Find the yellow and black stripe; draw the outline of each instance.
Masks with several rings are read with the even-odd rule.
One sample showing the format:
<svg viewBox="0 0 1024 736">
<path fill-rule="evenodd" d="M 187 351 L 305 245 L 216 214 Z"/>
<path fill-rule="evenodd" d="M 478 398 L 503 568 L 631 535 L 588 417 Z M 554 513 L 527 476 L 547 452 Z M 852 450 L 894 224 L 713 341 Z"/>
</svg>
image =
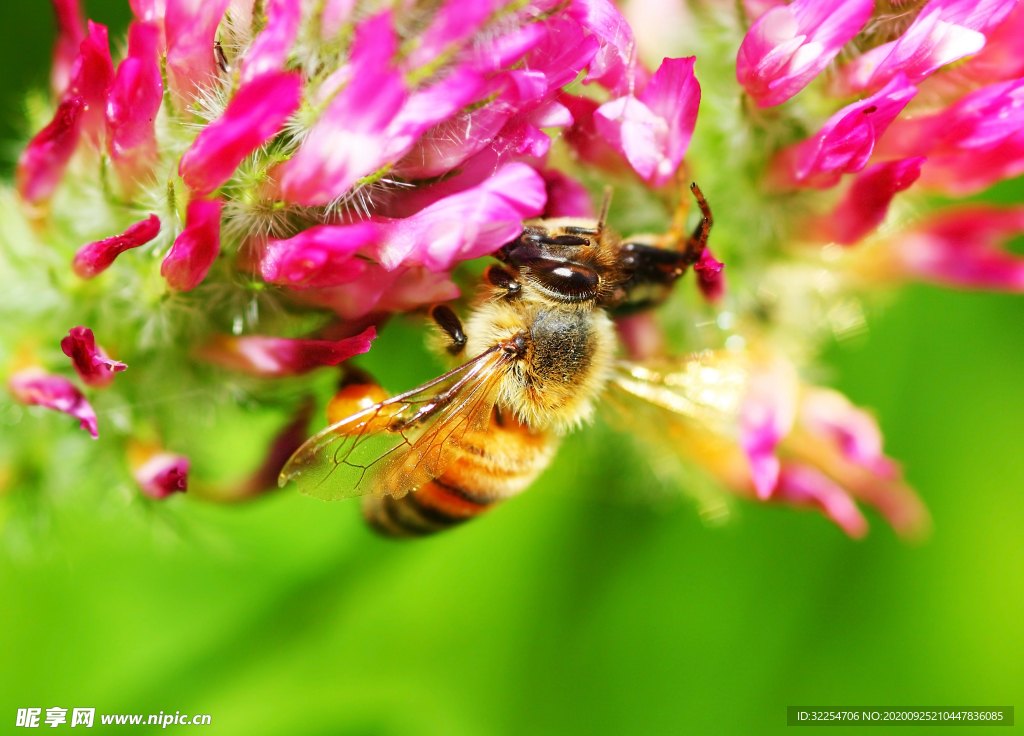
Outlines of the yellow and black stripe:
<svg viewBox="0 0 1024 736">
<path fill-rule="evenodd" d="M 547 465 L 557 445 L 557 439 L 545 432 L 535 432 L 517 421 L 502 417 L 496 410 L 487 430 L 460 439 L 456 458 L 441 477 L 400 498 L 383 495 L 363 498 L 363 513 L 369 525 L 380 534 L 397 537 L 412 537 L 429 535 L 460 524 L 485 512 L 497 503 L 526 489 Z"/>
</svg>

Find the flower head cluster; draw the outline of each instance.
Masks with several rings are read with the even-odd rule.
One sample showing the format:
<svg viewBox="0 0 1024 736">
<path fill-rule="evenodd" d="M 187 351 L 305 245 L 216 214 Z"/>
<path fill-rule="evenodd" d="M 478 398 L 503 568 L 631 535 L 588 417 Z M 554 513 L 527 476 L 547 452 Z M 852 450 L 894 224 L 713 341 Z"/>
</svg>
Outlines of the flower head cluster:
<svg viewBox="0 0 1024 736">
<path fill-rule="evenodd" d="M 724 486 L 751 498 L 818 507 L 854 537 L 867 528 L 853 497 L 876 506 L 901 533 L 920 529 L 926 514 L 881 450 L 881 436 L 869 415 L 834 393 L 798 378 L 825 333 L 869 285 L 908 278 L 979 288 L 1022 289 L 1024 268 L 998 244 L 1024 227 L 1021 212 L 974 206 L 923 214 L 902 230 L 915 191 L 967 194 L 1024 171 L 1021 109 L 1024 60 L 1016 41 L 1024 19 L 1014 0 L 929 0 L 895 21 L 871 0 L 796 0 L 786 3 L 705 3 L 679 23 L 691 31 L 673 39 L 658 12 L 639 0 L 622 12 L 609 0 L 453 0 L 389 3 L 313 0 L 134 0 L 124 55 L 113 57 L 106 27 L 83 19 L 77 0 L 54 0 L 58 22 L 49 107 L 18 161 L 14 191 L 0 191 L 0 271 L 22 285 L 2 305 L 7 384 L 12 400 L 68 413 L 125 459 L 137 489 L 155 499 L 186 489 L 229 500 L 258 494 L 304 435 L 311 382 L 291 379 L 366 352 L 389 315 L 460 297 L 460 264 L 492 253 L 518 235 L 526 218 L 593 215 L 592 197 L 609 181 L 617 191 L 611 219 L 625 231 L 668 227 L 682 173 L 698 180 L 717 211 L 713 248 L 729 270 L 706 249 L 693 270 L 704 301 L 676 299 L 663 312 L 667 331 L 691 335 L 677 350 L 710 350 L 693 359 L 694 369 L 721 373 L 728 422 L 693 422 L 687 447 L 719 447 L 690 459 Z M 236 411 L 257 404 L 278 418 L 262 437 L 267 459 L 230 484 L 201 478 L 190 430 L 203 410 Z M 662 353 L 660 329 L 649 315 L 622 321 L 623 344 L 637 358 Z M 710 322 L 721 326 L 713 335 L 674 328 Z"/>
</svg>

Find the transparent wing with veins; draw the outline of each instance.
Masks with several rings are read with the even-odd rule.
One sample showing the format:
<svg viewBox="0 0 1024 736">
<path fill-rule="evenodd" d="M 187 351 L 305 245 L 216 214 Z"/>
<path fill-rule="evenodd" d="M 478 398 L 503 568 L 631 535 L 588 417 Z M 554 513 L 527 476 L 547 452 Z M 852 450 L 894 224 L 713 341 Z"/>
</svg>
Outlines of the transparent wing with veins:
<svg viewBox="0 0 1024 736">
<path fill-rule="evenodd" d="M 280 486 L 294 481 L 302 493 L 325 500 L 339 500 L 373 493 L 401 497 L 443 474 L 454 459 L 460 442 L 467 432 L 483 431 L 488 425 L 501 380 L 513 359 L 499 345 L 440 377 L 408 392 L 393 397 L 339 421 L 306 441 L 286 463 L 279 477 Z"/>
</svg>

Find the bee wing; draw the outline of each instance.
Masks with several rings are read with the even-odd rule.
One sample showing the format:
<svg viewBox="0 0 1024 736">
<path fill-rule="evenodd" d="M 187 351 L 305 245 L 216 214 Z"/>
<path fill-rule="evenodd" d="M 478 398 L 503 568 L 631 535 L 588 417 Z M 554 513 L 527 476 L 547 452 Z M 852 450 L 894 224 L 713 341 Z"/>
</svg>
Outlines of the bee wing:
<svg viewBox="0 0 1024 736">
<path fill-rule="evenodd" d="M 325 500 L 338 500 L 372 493 L 400 497 L 441 475 L 453 461 L 459 440 L 467 433 L 487 428 L 504 369 L 512 362 L 499 345 L 440 377 L 417 388 L 384 401 L 339 421 L 307 440 L 286 463 L 279 477 L 280 486 L 294 480 L 302 493 Z"/>
<path fill-rule="evenodd" d="M 636 405 L 638 398 L 645 407 L 656 407 L 677 420 L 703 424 L 713 429 L 723 430 L 734 422 L 746 390 L 748 373 L 742 363 L 707 353 L 700 353 L 675 359 L 648 363 L 620 361 L 615 367 L 611 385 L 633 400 L 629 403 Z"/>
</svg>

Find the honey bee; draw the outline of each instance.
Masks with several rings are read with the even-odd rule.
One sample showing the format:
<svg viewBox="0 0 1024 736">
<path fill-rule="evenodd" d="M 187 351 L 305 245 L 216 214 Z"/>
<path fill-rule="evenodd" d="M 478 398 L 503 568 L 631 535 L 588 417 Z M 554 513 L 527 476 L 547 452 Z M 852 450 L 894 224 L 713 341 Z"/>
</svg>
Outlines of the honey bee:
<svg viewBox="0 0 1024 736">
<path fill-rule="evenodd" d="M 676 282 L 703 254 L 713 221 L 710 206 L 695 183 L 691 188 L 703 216 L 689 237 L 683 229 L 686 208 L 680 203 L 672 228 L 665 235 L 622 239 L 606 224 L 608 193 L 598 219 L 558 218 L 527 221 L 520 236 L 495 254 L 501 264 L 486 268 L 481 292 L 465 325 L 450 307 L 440 304 L 430 310 L 452 357 L 472 356 L 455 369 L 415 389 L 390 398 L 367 377 L 351 374 L 327 409 L 331 425 L 304 443 L 281 469 L 280 486 L 295 481 L 301 492 L 327 501 L 363 496 L 363 514 L 372 528 L 388 536 L 421 536 L 441 531 L 483 513 L 498 502 L 524 491 L 549 464 L 562 436 L 591 418 L 596 400 L 617 375 L 637 376 L 615 356 L 617 341 L 612 317 L 656 306 L 667 298 Z"/>
</svg>

